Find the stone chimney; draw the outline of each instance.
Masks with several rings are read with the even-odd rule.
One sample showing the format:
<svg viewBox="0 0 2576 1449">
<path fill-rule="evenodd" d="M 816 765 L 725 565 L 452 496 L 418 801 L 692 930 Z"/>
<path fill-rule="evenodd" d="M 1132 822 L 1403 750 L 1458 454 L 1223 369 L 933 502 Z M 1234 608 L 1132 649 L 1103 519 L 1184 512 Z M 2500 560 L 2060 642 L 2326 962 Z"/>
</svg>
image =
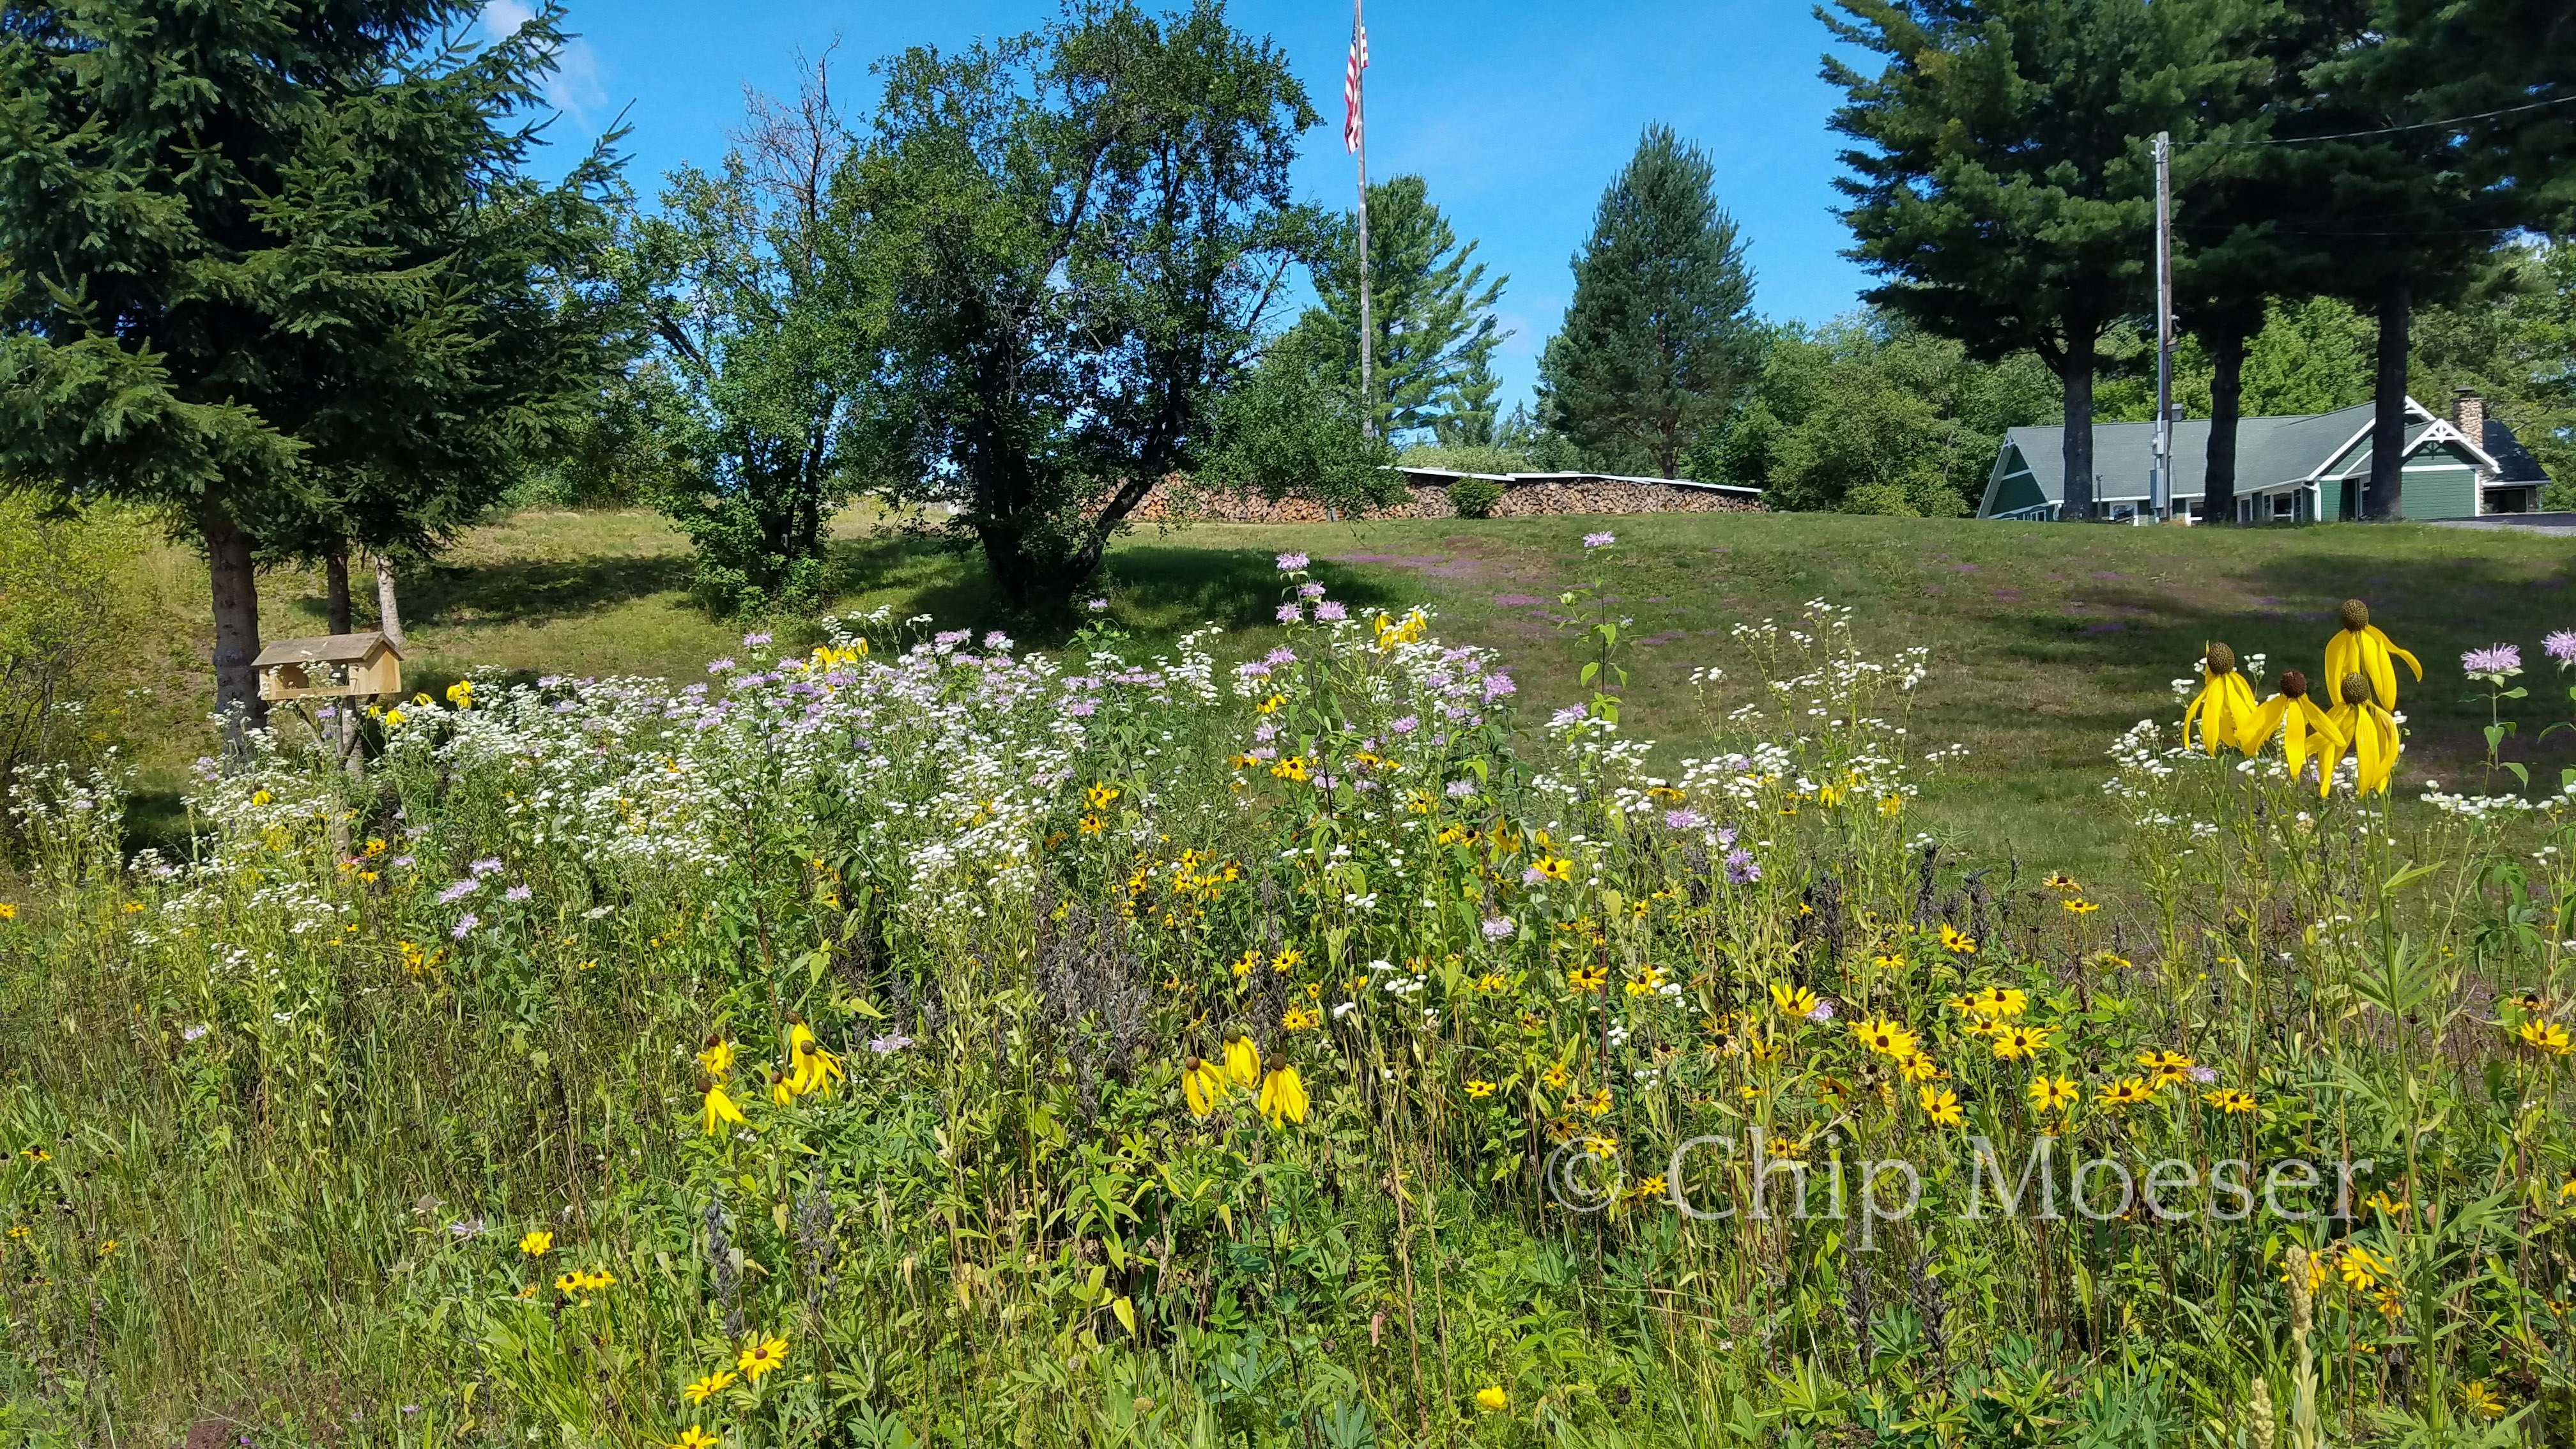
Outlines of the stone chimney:
<svg viewBox="0 0 2576 1449">
<path fill-rule="evenodd" d="M 2450 421 L 2475 445 L 2483 447 L 2485 440 L 2486 405 L 2483 397 L 2472 389 L 2462 387 L 2455 389 L 2451 410 Z"/>
</svg>

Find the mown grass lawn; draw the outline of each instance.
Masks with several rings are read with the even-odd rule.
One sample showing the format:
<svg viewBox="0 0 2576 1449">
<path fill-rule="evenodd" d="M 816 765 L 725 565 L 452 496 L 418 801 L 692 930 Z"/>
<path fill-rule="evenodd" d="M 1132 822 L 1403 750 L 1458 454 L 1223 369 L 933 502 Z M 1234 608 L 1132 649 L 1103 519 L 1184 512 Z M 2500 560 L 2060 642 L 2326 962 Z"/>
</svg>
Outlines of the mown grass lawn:
<svg viewBox="0 0 2576 1449">
<path fill-rule="evenodd" d="M 2314 674 L 2339 601 L 2354 596 L 2427 665 L 2427 682 L 2402 700 L 2415 734 L 2403 793 L 2425 778 L 2478 783 L 2485 707 L 2457 671 L 2461 649 L 2517 641 L 2535 664 L 2542 633 L 2576 624 L 2562 540 L 2407 525 L 2245 530 L 2020 525 L 1813 515 L 1727 515 L 1375 522 L 1285 526 L 1216 524 L 1141 530 L 1119 543 L 1100 582 L 1118 620 L 1152 646 L 1208 620 L 1225 625 L 1235 649 L 1264 650 L 1276 641 L 1274 552 L 1308 551 L 1335 595 L 1356 607 L 1429 604 L 1444 635 L 1502 649 L 1534 709 L 1574 700 L 1583 639 L 1558 594 L 1600 576 L 1630 630 L 1627 725 L 1680 758 L 1705 738 L 1691 674 L 1709 664 L 1729 671 L 1709 702 L 1727 709 L 1750 696 L 1731 625 L 1796 617 L 1811 598 L 1854 607 L 1860 637 L 1890 653 L 1915 643 L 1934 651 L 1914 728 L 1926 745 L 1964 743 L 1969 757 L 1927 796 L 1926 826 L 1985 857 L 2100 873 L 2122 848 L 2114 821 L 2096 804 L 2110 738 L 2135 721 L 2175 710 L 2171 688 L 2210 638 Z M 414 682 L 437 684 L 472 669 L 696 677 L 710 658 L 739 651 L 742 624 L 712 619 L 687 601 L 687 544 L 649 511 L 523 511 L 473 534 L 404 591 Z M 845 588 L 833 608 L 935 615 L 944 626 L 1010 627 L 1033 643 L 1063 636 L 1072 619 L 1013 620 L 986 583 L 980 560 L 855 512 L 835 532 Z M 265 582 L 265 628 L 272 637 L 321 629 L 320 578 L 283 572 Z M 2576 746 L 2534 738 L 2563 693 L 2552 675 L 2536 675 L 2524 733 L 2506 747 L 2552 785 Z M 201 579 L 175 554 L 160 566 L 175 620 L 201 610 Z M 1580 536 L 1605 527 L 1620 536 L 1616 547 L 1587 557 Z M 165 767 L 199 746 L 174 735 Z"/>
</svg>

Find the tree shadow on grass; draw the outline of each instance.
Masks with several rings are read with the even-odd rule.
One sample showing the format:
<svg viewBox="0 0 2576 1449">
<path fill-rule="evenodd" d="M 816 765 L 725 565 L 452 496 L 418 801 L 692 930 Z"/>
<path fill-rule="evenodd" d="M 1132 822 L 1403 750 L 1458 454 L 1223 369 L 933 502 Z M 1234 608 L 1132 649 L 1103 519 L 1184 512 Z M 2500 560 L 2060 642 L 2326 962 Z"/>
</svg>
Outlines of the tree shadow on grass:
<svg viewBox="0 0 2576 1449">
<path fill-rule="evenodd" d="M 690 585 L 691 565 L 684 555 L 652 555 L 643 557 L 520 561 L 469 566 L 433 565 L 401 581 L 401 607 L 406 623 L 427 626 L 467 624 L 526 624 L 532 626 L 607 610 L 652 595 L 686 590 Z M 318 597 L 297 600 L 298 609 L 319 617 L 325 606 Z"/>
<path fill-rule="evenodd" d="M 1116 599 L 1122 614 L 1150 627 L 1186 630 L 1202 623 L 1216 623 L 1233 632 L 1275 623 L 1285 584 L 1274 553 L 1255 549 L 1216 549 L 1166 545 L 1138 545 L 1115 550 L 1102 574 L 1103 592 Z M 1307 572 L 1327 587 L 1327 598 L 1341 602 L 1354 616 L 1408 607 L 1410 600 L 1391 585 L 1394 581 L 1317 558 Z"/>
</svg>

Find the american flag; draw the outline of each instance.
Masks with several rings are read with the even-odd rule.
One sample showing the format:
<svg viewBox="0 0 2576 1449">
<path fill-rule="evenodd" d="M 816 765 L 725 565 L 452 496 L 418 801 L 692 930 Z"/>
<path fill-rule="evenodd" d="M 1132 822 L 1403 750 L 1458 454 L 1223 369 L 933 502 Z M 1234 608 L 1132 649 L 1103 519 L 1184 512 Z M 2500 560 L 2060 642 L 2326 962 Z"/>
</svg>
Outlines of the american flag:
<svg viewBox="0 0 2576 1449">
<path fill-rule="evenodd" d="M 1355 23 L 1353 37 L 1346 66 L 1344 93 L 1346 108 L 1344 135 L 1347 152 L 1355 152 L 1360 148 L 1362 132 L 1362 73 L 1369 64 L 1365 26 Z"/>
</svg>

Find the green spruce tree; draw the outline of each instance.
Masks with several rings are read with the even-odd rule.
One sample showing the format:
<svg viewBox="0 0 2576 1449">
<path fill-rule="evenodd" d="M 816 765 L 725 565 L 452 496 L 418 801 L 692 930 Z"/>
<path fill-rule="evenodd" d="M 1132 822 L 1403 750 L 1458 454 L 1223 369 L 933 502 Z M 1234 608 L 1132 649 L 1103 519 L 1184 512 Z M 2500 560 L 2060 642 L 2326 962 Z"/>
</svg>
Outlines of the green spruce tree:
<svg viewBox="0 0 2576 1449">
<path fill-rule="evenodd" d="M 1458 434 L 1491 433 L 1492 418 L 1490 357 L 1504 337 L 1492 310 L 1508 277 L 1487 278 L 1473 239 L 1461 244 L 1419 176 L 1399 175 L 1368 187 L 1369 280 L 1376 426 L 1389 437 L 1430 429 L 1445 441 Z M 1320 302 L 1299 319 L 1299 350 L 1320 359 L 1336 385 L 1358 390 L 1360 322 L 1356 217 L 1345 213 L 1323 232 L 1311 276 Z"/>
<path fill-rule="evenodd" d="M 1559 334 L 1548 342 L 1541 363 L 1542 410 L 1548 424 L 1605 467 L 1677 477 L 1679 461 L 1731 408 L 1753 372 L 1758 332 L 1751 311 L 1753 284 L 1735 224 L 1719 205 L 1708 155 L 1661 124 L 1648 125 L 1630 162 L 1606 190 L 1596 210 L 1593 234 L 1573 260 L 1575 289 Z"/>
<path fill-rule="evenodd" d="M 140 501 L 204 547 L 210 564 L 217 705 L 237 729 L 263 717 L 252 661 L 259 649 L 255 558 L 335 510 L 334 480 L 389 479 L 386 503 L 404 517 L 411 488 L 507 482 L 511 450 L 541 430 L 564 360 L 556 301 L 519 240 L 495 258 L 487 227 L 514 213 L 540 85 L 562 40 L 553 10 L 480 52 L 447 45 L 479 12 L 468 0 L 356 0 L 320 7 L 293 0 L 10 0 L 0 32 L 0 372 L 0 485 L 38 490 L 69 506 L 100 496 Z M 601 180 L 594 163 L 567 184 L 582 194 Z"/>
</svg>

